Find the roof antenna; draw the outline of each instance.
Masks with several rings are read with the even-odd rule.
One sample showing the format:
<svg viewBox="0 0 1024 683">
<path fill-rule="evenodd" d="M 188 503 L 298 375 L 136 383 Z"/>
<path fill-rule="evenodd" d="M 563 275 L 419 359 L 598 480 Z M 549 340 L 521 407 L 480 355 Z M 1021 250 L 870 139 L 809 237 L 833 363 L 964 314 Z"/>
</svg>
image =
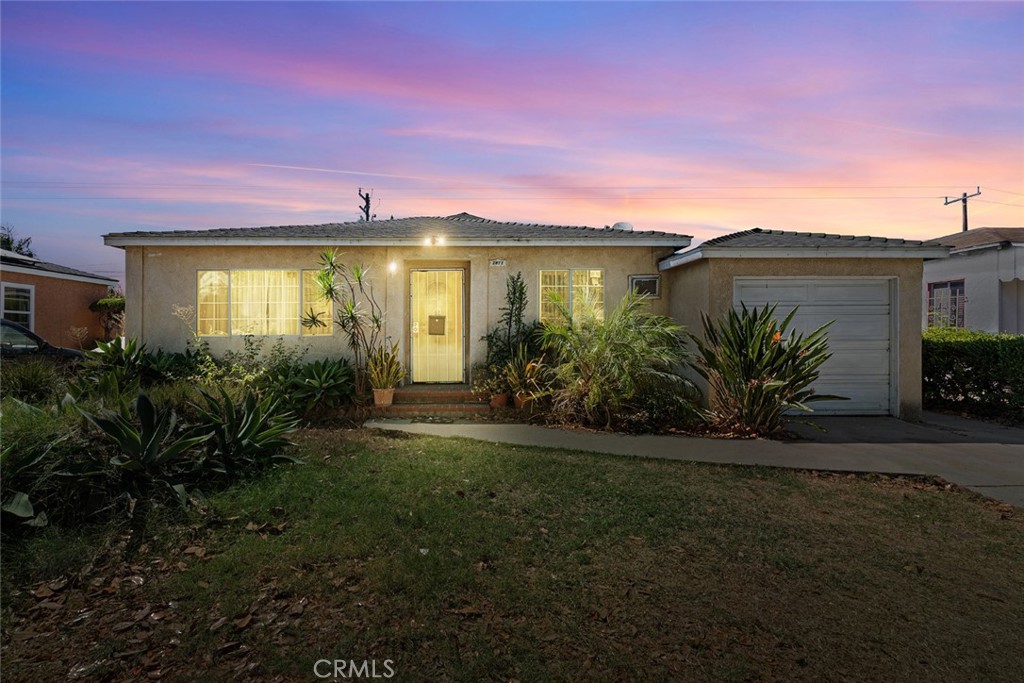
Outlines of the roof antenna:
<svg viewBox="0 0 1024 683">
<path fill-rule="evenodd" d="M 375 214 L 371 214 L 371 201 L 372 189 L 371 189 L 364 193 L 363 188 L 359 187 L 358 194 L 363 201 L 363 205 L 358 208 L 361 214 L 360 220 L 368 222 L 373 220 L 377 217 Z"/>
<path fill-rule="evenodd" d="M 965 191 L 961 197 L 950 200 L 948 196 L 945 199 L 944 206 L 953 203 L 962 202 L 963 219 L 962 228 L 963 233 L 968 231 L 968 216 L 967 199 L 981 195 L 980 186 L 978 186 L 975 193 L 968 195 Z"/>
</svg>

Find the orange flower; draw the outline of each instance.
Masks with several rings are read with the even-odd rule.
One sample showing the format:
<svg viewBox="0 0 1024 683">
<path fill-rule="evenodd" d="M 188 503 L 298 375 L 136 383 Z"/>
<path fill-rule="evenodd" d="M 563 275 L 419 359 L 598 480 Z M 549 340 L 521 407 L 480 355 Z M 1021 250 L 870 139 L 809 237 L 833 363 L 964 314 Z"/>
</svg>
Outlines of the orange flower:
<svg viewBox="0 0 1024 683">
<path fill-rule="evenodd" d="M 780 341 L 782 337 L 782 336 L 780 331 L 776 331 L 772 339 L 772 343 L 776 343 Z"/>
</svg>

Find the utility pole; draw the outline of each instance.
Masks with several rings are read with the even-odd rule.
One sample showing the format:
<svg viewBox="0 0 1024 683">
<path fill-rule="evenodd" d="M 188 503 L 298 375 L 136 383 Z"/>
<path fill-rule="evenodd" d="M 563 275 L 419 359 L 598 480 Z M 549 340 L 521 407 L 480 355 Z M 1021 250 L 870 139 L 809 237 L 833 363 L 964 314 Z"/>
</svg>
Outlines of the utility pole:
<svg viewBox="0 0 1024 683">
<path fill-rule="evenodd" d="M 945 199 L 944 206 L 953 203 L 962 202 L 963 221 L 962 230 L 964 232 L 968 231 L 968 217 L 967 200 L 970 198 L 975 197 L 981 194 L 980 187 L 977 187 L 975 193 L 968 195 L 965 191 L 960 198 L 955 198 L 951 199 L 947 196 Z"/>
<path fill-rule="evenodd" d="M 375 214 L 371 214 L 371 198 L 372 190 L 368 190 L 365 194 L 360 186 L 358 193 L 359 197 L 363 200 L 363 204 L 358 208 L 362 214 L 362 219 L 368 222 L 376 218 Z"/>
</svg>

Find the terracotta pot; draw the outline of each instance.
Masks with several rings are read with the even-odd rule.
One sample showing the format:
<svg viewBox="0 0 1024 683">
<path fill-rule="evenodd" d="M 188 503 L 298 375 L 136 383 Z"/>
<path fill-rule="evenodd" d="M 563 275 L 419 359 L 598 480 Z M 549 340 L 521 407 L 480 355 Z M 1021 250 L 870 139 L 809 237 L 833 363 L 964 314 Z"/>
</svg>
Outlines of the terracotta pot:
<svg viewBox="0 0 1024 683">
<path fill-rule="evenodd" d="M 489 406 L 492 408 L 499 408 L 508 406 L 509 393 L 491 394 Z"/>
<path fill-rule="evenodd" d="M 395 389 L 393 388 L 373 388 L 374 404 L 376 406 L 392 406 Z"/>
<path fill-rule="evenodd" d="M 516 393 L 513 395 L 514 405 L 516 409 L 521 409 L 528 408 L 533 401 L 533 397 L 526 393 Z"/>
</svg>

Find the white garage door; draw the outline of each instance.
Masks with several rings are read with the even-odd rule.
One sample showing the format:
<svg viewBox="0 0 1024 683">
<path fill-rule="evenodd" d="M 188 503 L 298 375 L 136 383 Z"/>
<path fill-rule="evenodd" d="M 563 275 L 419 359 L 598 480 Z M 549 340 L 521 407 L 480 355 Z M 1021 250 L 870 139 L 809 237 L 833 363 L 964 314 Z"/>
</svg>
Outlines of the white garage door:
<svg viewBox="0 0 1024 683">
<path fill-rule="evenodd" d="M 762 308 L 767 304 L 778 303 L 777 313 L 780 319 L 799 306 L 792 325 L 799 331 L 808 333 L 830 321 L 835 321 L 828 331 L 829 348 L 833 355 L 823 366 L 819 378 L 814 387 L 818 393 L 844 396 L 850 400 L 814 402 L 810 406 L 816 413 L 835 414 L 891 414 L 890 402 L 892 377 L 891 349 L 893 345 L 890 304 L 890 279 L 843 279 L 735 278 L 734 283 L 734 306 L 739 310 L 741 301 L 748 307 Z"/>
</svg>

